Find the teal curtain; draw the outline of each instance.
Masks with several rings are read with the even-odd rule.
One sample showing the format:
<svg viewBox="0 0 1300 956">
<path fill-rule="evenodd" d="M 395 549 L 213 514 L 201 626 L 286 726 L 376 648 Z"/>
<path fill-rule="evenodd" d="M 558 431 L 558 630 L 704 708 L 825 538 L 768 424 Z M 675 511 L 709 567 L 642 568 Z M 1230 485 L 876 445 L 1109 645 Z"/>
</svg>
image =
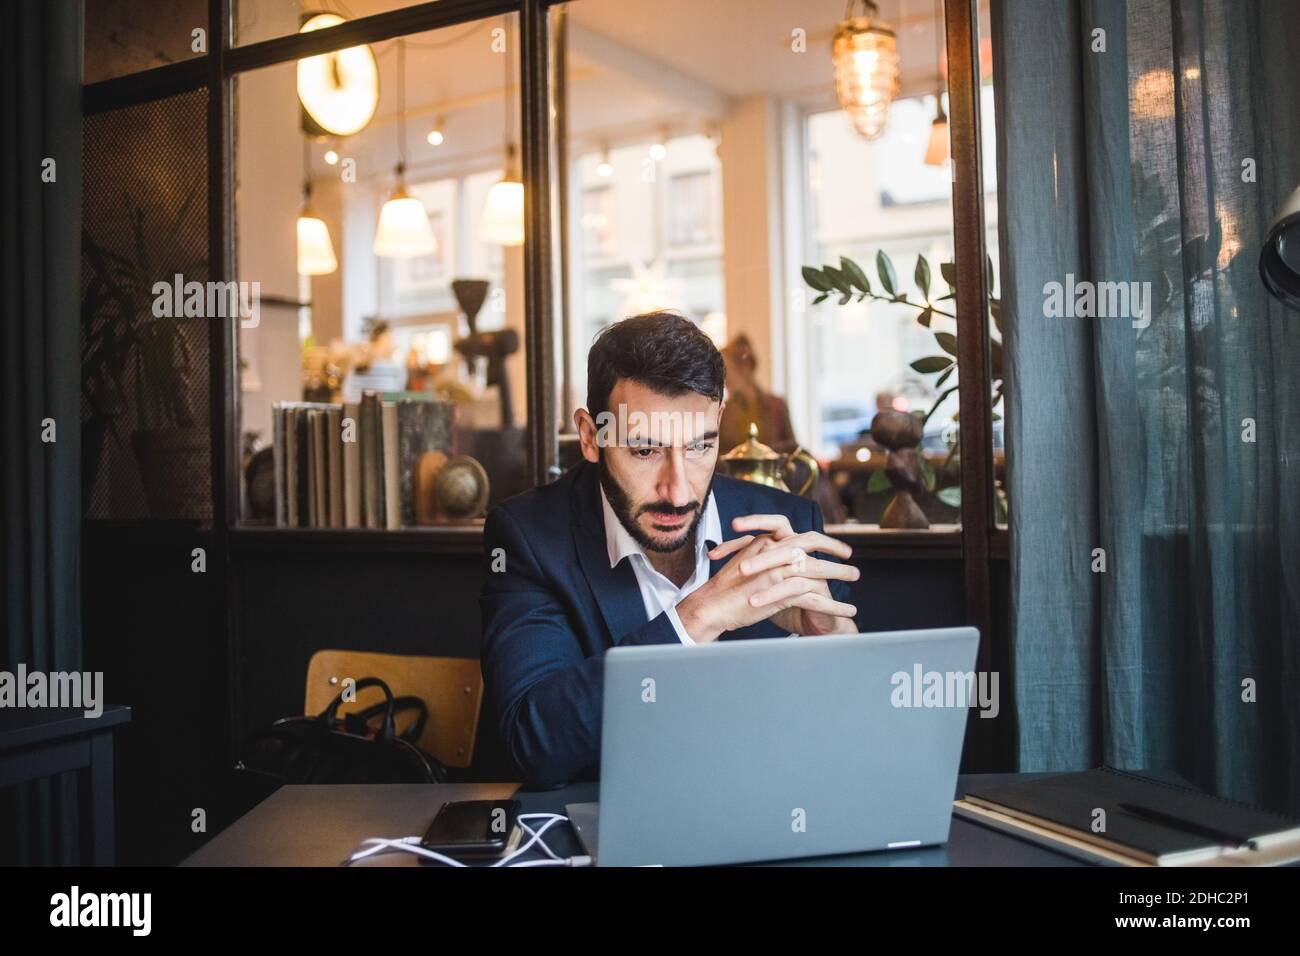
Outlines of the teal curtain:
<svg viewBox="0 0 1300 956">
<path fill-rule="evenodd" d="M 1287 0 L 993 0 L 992 21 L 1006 358 L 1011 389 L 1006 421 L 1011 525 L 1012 651 L 1019 763 L 1022 770 L 1064 770 L 1104 764 L 1178 773 L 1210 791 L 1284 810 L 1300 811 L 1300 316 L 1269 297 L 1257 273 L 1261 242 L 1273 215 L 1300 180 L 1300 4 Z M 1116 286 L 1092 286 L 1118 315 L 1067 318 L 1056 306 L 1068 298 L 1086 312 L 1085 283 L 1118 283 L 1150 301 L 1145 315 L 1122 310 Z"/>
<path fill-rule="evenodd" d="M 0 102 L 4 103 L 0 133 L 0 321 L 3 401 L 2 465 L 4 602 L 0 668 L 12 672 L 20 661 L 31 670 L 70 671 L 81 668 L 80 533 L 80 354 L 79 287 L 81 210 L 81 102 L 82 8 L 79 0 L 16 0 L 0 5 Z M 0 791 L 0 863 L 72 863 L 78 861 L 76 781 L 67 775 Z M 54 420 L 53 442 L 43 441 L 44 420 Z M 53 181 L 43 181 L 46 159 L 54 160 Z"/>
</svg>

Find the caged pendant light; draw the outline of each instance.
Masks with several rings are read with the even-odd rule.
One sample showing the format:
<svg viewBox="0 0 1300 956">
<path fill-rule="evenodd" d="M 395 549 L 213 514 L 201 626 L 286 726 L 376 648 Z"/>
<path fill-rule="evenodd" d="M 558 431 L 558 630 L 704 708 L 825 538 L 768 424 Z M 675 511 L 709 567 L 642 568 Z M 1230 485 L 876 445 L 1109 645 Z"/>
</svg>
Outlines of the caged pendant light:
<svg viewBox="0 0 1300 956">
<path fill-rule="evenodd" d="M 832 51 L 837 98 L 841 106 L 849 115 L 856 130 L 866 139 L 874 139 L 882 133 L 888 121 L 890 106 L 900 90 L 899 65 L 896 34 L 877 20 L 879 10 L 873 0 L 849 0 L 844 19 L 837 27 L 832 40 Z M 853 16 L 854 6 L 861 4 L 862 16 Z"/>
<path fill-rule="evenodd" d="M 404 40 L 398 39 L 397 131 L 399 159 L 395 169 L 397 182 L 381 210 L 373 245 L 374 255 L 391 258 L 408 258 L 434 254 L 437 250 L 437 243 L 423 204 L 407 192 L 404 179 L 405 163 L 405 54 Z"/>
</svg>

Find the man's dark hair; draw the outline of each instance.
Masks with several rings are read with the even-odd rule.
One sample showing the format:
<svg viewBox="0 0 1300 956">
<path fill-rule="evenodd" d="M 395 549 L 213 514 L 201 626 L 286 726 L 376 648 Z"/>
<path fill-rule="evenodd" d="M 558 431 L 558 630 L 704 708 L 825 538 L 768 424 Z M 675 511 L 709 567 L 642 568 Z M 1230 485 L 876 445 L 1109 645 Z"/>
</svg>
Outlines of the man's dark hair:
<svg viewBox="0 0 1300 956">
<path fill-rule="evenodd" d="M 587 409 L 593 417 L 607 410 L 610 393 L 620 379 L 632 380 L 670 398 L 691 391 L 720 402 L 724 394 L 725 368 L 723 358 L 707 334 L 686 317 L 670 311 L 656 311 L 627 318 L 601 330 L 592 345 L 588 358 Z"/>
</svg>

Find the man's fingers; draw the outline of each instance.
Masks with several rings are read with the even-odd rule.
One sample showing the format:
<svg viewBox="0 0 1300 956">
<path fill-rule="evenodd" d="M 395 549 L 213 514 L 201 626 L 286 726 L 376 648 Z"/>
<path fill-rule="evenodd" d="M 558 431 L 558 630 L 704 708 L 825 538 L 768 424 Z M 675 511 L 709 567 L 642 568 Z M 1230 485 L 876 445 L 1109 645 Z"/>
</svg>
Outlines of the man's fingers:
<svg viewBox="0 0 1300 956">
<path fill-rule="evenodd" d="M 816 589 L 818 582 L 807 577 L 788 577 L 770 587 L 749 596 L 749 602 L 752 607 L 759 608 L 771 605 L 779 605 L 773 610 L 780 610 L 793 604 L 792 599 Z"/>
<path fill-rule="evenodd" d="M 732 525 L 734 530 L 744 532 L 770 532 L 778 540 L 793 534 L 789 519 L 783 515 L 756 514 L 741 516 L 733 519 Z"/>
<path fill-rule="evenodd" d="M 855 566 L 826 561 L 814 558 L 801 548 L 787 546 L 783 544 L 745 558 L 740 563 L 740 571 L 747 576 L 786 567 L 791 575 L 796 575 L 850 581 L 857 581 L 861 574 Z"/>
<path fill-rule="evenodd" d="M 806 552 L 818 552 L 832 555 L 846 560 L 852 557 L 852 548 L 846 543 L 822 533 L 809 531 L 787 537 L 781 540 L 780 544 L 782 548 L 799 548 Z"/>
<path fill-rule="evenodd" d="M 811 591 L 797 596 L 790 602 L 791 606 L 836 617 L 852 619 L 856 616 L 857 610 L 855 606 L 847 603 L 836 601 L 816 591 Z"/>
<path fill-rule="evenodd" d="M 723 542 L 708 552 L 710 560 L 718 560 L 743 549 L 756 539 L 753 535 L 743 535 L 743 536 Z"/>
</svg>

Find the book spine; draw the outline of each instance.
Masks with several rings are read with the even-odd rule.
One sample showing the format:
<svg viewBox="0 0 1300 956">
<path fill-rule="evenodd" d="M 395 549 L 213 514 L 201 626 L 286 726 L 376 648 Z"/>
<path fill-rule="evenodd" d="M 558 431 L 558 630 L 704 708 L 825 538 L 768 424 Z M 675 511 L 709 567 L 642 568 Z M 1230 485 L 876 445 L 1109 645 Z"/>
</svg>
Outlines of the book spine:
<svg viewBox="0 0 1300 956">
<path fill-rule="evenodd" d="M 276 527 L 284 527 L 286 523 L 285 478 L 285 451 L 284 444 L 285 434 L 284 430 L 285 408 L 277 402 L 272 408 L 273 436 L 272 440 L 273 450 L 274 504 L 274 521 Z"/>
<path fill-rule="evenodd" d="M 384 527 L 390 530 L 402 528 L 402 515 L 400 485 L 400 466 L 398 417 L 396 404 L 385 401 L 381 406 L 382 426 L 384 500 Z"/>
<path fill-rule="evenodd" d="M 340 407 L 334 407 L 326 411 L 326 444 L 328 463 L 328 527 L 343 528 L 344 520 L 344 495 L 342 461 L 342 411 Z"/>
<path fill-rule="evenodd" d="M 343 454 L 344 526 L 348 528 L 359 528 L 362 524 L 362 477 L 359 426 L 360 410 L 357 403 L 346 403 L 343 409 L 343 433 L 341 437 L 345 439 L 342 443 Z"/>
<path fill-rule="evenodd" d="M 297 428 L 297 409 L 291 407 L 285 409 L 285 466 L 286 486 L 285 490 L 286 508 L 286 527 L 298 527 L 298 482 L 297 469 L 298 465 L 297 446 L 298 435 Z"/>
<path fill-rule="evenodd" d="M 313 410 L 309 409 L 304 412 L 307 422 L 307 437 L 306 441 L 307 455 L 306 463 L 307 481 L 307 506 L 308 526 L 314 528 L 319 526 L 319 519 L 317 485 L 319 473 L 316 463 L 317 459 L 317 434 L 316 421 L 318 413 Z"/>
<path fill-rule="evenodd" d="M 363 394 L 361 406 L 361 441 L 363 508 L 363 523 L 366 528 L 379 528 L 383 526 L 381 509 L 382 499 L 382 477 L 381 460 L 382 436 L 379 418 L 378 398 L 372 393 Z"/>
<path fill-rule="evenodd" d="M 314 413 L 314 427 L 316 440 L 315 459 L 316 478 L 315 487 L 316 491 L 317 527 L 329 527 L 329 435 L 327 410 L 319 410 Z"/>
</svg>

